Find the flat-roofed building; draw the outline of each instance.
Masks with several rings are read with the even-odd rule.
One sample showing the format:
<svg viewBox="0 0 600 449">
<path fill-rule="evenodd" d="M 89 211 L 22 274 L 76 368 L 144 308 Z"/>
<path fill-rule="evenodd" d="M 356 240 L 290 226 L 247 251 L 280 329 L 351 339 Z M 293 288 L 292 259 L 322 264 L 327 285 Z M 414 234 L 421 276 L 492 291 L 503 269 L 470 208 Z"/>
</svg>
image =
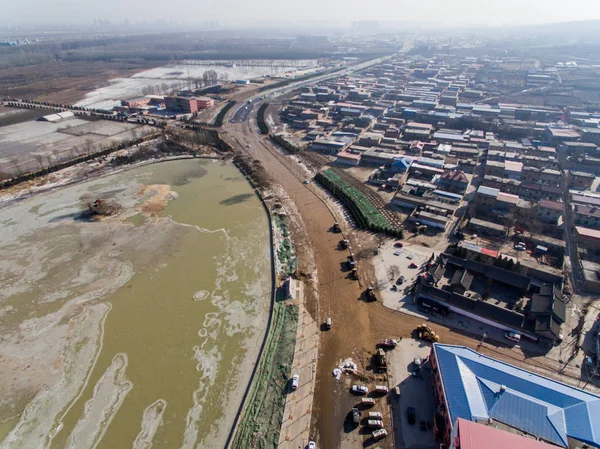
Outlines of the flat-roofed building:
<svg viewBox="0 0 600 449">
<path fill-rule="evenodd" d="M 579 204 L 573 204 L 572 206 L 573 208 L 574 224 L 578 226 L 586 227 L 587 228 L 600 229 L 600 208 L 596 206 L 583 205 Z"/>
<path fill-rule="evenodd" d="M 357 154 L 351 153 L 344 151 L 342 151 L 338 153 L 337 154 L 336 162 L 341 164 L 353 166 L 357 166 L 360 164 L 361 158 L 361 154 Z"/>
<path fill-rule="evenodd" d="M 591 187 L 595 179 L 595 175 L 591 173 L 570 170 L 567 175 L 568 183 L 568 187 L 571 188 L 583 190 L 589 190 Z"/>
<path fill-rule="evenodd" d="M 591 249 L 595 251 L 600 248 L 600 230 L 592 229 L 580 226 L 575 227 L 577 237 L 578 245 L 581 247 L 585 247 Z"/>
</svg>

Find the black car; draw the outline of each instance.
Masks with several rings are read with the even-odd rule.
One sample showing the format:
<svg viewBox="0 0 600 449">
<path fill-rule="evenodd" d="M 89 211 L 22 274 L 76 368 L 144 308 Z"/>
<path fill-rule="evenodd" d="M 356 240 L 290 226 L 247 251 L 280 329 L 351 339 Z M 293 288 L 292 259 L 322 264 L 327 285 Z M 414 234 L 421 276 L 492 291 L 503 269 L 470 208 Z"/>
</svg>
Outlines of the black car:
<svg viewBox="0 0 600 449">
<path fill-rule="evenodd" d="M 407 410 L 407 416 L 409 424 L 415 424 L 416 420 L 416 412 L 414 407 L 408 407 Z"/>
<path fill-rule="evenodd" d="M 352 408 L 352 416 L 353 424 L 356 426 L 358 426 L 360 422 L 360 411 L 356 408 Z"/>
</svg>

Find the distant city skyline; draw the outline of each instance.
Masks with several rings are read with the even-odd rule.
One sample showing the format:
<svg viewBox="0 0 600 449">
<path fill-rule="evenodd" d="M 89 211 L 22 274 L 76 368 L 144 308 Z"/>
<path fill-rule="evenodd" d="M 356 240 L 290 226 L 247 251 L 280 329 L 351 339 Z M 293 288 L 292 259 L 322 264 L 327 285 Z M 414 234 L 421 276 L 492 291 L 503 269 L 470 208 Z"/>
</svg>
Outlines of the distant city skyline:
<svg viewBox="0 0 600 449">
<path fill-rule="evenodd" d="M 289 23 L 312 21 L 326 23 L 338 23 L 340 27 L 350 27 L 351 22 L 359 20 L 374 20 L 411 23 L 422 26 L 497 26 L 535 24 L 600 19 L 600 3 L 595 0 L 505 0 L 498 2 L 487 0 L 423 0 L 416 2 L 401 0 L 380 0 L 376 2 L 365 2 L 361 0 L 304 0 L 301 4 L 284 0 L 260 0 L 253 2 L 238 0 L 222 0 L 214 3 L 185 0 L 146 0 L 142 2 L 134 0 L 104 0 L 100 2 L 84 2 L 80 0 L 22 0 L 17 2 L 7 2 L 3 6 L 3 23 L 19 25 L 37 23 L 93 26 L 94 19 L 110 22 L 115 25 L 124 25 L 126 20 L 132 25 L 143 22 L 153 23 L 157 20 L 174 21 L 183 25 L 201 25 L 209 21 L 218 21 L 223 26 L 251 26 L 267 22 L 273 23 L 279 20 Z"/>
</svg>

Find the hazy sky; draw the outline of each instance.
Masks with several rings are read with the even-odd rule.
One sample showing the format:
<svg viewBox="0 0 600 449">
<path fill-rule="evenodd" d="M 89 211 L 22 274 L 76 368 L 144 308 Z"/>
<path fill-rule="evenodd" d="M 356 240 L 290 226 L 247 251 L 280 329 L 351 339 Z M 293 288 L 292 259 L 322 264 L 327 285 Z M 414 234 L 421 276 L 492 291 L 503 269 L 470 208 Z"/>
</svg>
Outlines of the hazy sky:
<svg viewBox="0 0 600 449">
<path fill-rule="evenodd" d="M 349 22 L 355 20 L 380 20 L 418 22 L 452 25 L 501 25 L 556 22 L 600 19 L 600 0 L 376 0 L 155 0 L 3 0 L 1 8 L 0 19 L 17 23 L 33 22 L 80 23 L 90 23 L 95 18 L 108 19 L 115 23 L 121 23 L 127 18 L 131 23 L 160 19 L 175 20 L 189 24 L 206 20 L 219 20 L 223 25 L 233 22 L 250 24 L 254 21 L 291 20 L 309 20 Z"/>
</svg>

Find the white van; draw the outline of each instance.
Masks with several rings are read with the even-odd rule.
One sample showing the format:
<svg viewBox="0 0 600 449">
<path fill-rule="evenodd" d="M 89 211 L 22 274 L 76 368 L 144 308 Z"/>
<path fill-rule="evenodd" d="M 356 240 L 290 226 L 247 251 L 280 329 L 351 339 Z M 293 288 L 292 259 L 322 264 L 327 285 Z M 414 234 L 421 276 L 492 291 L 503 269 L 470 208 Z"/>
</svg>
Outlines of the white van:
<svg viewBox="0 0 600 449">
<path fill-rule="evenodd" d="M 505 338 L 514 342 L 520 342 L 521 338 L 521 335 L 517 333 L 513 332 L 506 332 L 505 334 Z"/>
<path fill-rule="evenodd" d="M 296 374 L 292 376 L 291 381 L 291 389 L 296 391 L 299 385 L 299 375 Z"/>
<path fill-rule="evenodd" d="M 376 441 L 385 438 L 387 435 L 387 431 L 384 429 L 380 429 L 373 432 L 372 433 L 372 438 Z"/>
</svg>

